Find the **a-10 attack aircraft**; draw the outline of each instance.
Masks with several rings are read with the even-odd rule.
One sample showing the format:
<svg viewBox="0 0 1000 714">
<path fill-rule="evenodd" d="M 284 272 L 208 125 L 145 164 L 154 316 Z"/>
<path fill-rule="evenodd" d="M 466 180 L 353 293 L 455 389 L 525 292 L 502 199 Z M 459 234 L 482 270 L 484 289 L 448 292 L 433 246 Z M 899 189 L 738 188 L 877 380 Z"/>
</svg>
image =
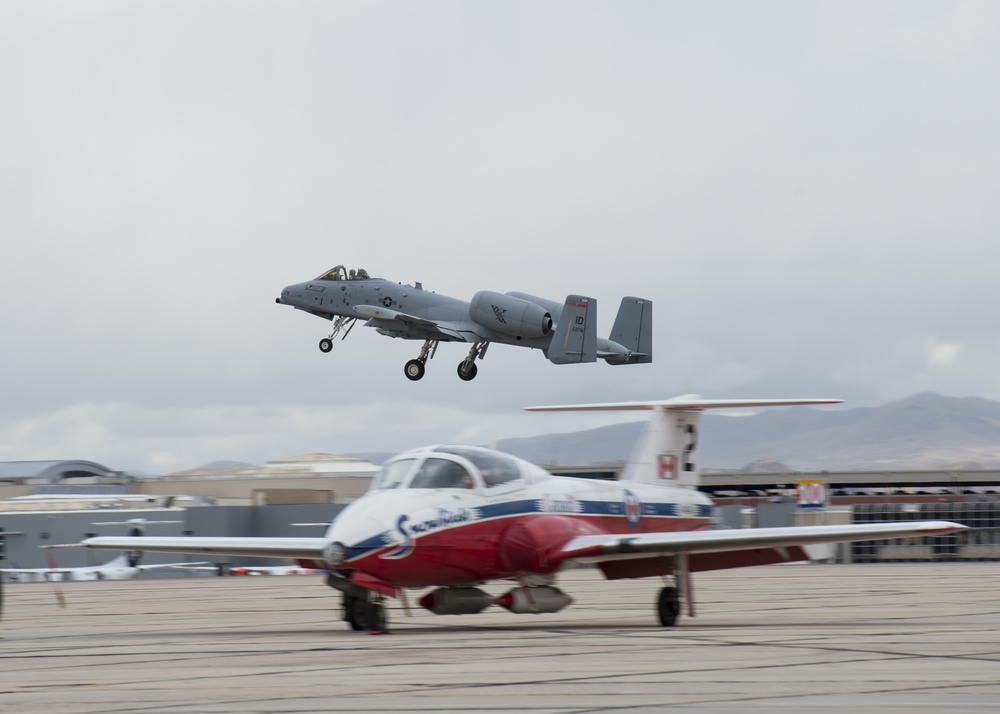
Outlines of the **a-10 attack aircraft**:
<svg viewBox="0 0 1000 714">
<path fill-rule="evenodd" d="M 472 614 L 496 604 L 514 613 L 555 613 L 573 600 L 555 585 L 559 570 L 574 563 L 594 563 L 607 579 L 654 577 L 671 578 L 659 593 L 656 610 L 661 625 L 674 625 L 686 600 L 689 616 L 694 614 L 690 573 L 707 570 L 807 560 L 804 545 L 940 535 L 964 529 L 964 525 L 943 521 L 712 530 L 712 502 L 696 488 L 698 477 L 697 453 L 701 413 L 706 409 L 834 403 L 839 400 L 706 400 L 692 396 L 663 401 L 531 408 L 537 410 L 651 410 L 651 417 L 619 482 L 554 476 L 536 465 L 497 451 L 472 446 L 435 446 L 407 451 L 387 461 L 366 494 L 343 509 L 322 537 L 255 538 L 251 537 L 95 537 L 80 542 L 85 547 L 219 555 L 294 558 L 305 567 L 328 568 L 327 584 L 343 593 L 343 616 L 353 630 L 385 630 L 385 597 L 401 598 L 407 608 L 406 589 L 436 588 L 419 599 L 419 605 L 437 614 Z M 512 580 L 514 587 L 501 596 L 493 596 L 478 586 L 493 580 Z"/>
<path fill-rule="evenodd" d="M 652 362 L 652 302 L 636 297 L 623 297 L 609 339 L 596 336 L 596 299 L 572 294 L 562 303 L 517 292 L 499 293 L 481 290 L 468 302 L 424 290 L 420 282 L 412 286 L 370 276 L 367 271 L 338 265 L 313 280 L 286 287 L 275 301 L 334 322 L 332 332 L 318 343 L 321 351 L 330 353 L 335 338 L 345 339 L 358 319 L 386 336 L 425 341 L 418 356 L 405 364 L 404 373 L 413 382 L 424 377 L 426 361 L 433 357 L 440 342 L 464 342 L 472 345 L 466 357 L 458 365 L 458 376 L 467 382 L 477 375 L 476 359 L 483 359 L 491 342 L 541 349 L 553 364 L 594 362 L 599 358 L 615 365 Z"/>
</svg>

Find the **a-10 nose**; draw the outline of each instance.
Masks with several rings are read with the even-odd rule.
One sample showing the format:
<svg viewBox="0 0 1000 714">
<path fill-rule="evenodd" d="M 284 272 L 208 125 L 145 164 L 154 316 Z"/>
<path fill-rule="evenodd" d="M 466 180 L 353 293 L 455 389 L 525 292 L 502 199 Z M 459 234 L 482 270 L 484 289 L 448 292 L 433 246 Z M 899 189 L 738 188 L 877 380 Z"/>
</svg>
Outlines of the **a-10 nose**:
<svg viewBox="0 0 1000 714">
<path fill-rule="evenodd" d="M 301 290 L 296 289 L 297 286 L 291 285 L 283 289 L 280 297 L 276 298 L 275 303 L 280 304 L 293 305 L 293 299 L 300 296 Z"/>
</svg>

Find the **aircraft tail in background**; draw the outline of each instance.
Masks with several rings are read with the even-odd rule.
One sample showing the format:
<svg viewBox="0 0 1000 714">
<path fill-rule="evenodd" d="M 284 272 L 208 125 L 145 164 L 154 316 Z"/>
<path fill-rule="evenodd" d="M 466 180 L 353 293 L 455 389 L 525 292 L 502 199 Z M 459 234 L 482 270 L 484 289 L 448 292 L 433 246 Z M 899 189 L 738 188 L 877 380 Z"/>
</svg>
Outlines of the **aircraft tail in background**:
<svg viewBox="0 0 1000 714">
<path fill-rule="evenodd" d="M 698 487 L 700 476 L 698 453 L 702 410 L 713 409 L 756 408 L 841 403 L 836 399 L 705 400 L 696 395 L 687 395 L 662 401 L 530 407 L 530 411 L 652 411 L 650 417 L 619 480 L 651 484 L 670 485 L 694 489 Z"/>
</svg>

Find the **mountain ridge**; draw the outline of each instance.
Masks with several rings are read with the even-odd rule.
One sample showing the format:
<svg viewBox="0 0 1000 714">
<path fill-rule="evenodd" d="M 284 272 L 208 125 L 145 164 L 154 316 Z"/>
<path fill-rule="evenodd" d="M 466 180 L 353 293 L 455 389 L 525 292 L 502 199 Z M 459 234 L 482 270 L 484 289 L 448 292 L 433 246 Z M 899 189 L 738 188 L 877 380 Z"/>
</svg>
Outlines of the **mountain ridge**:
<svg viewBox="0 0 1000 714">
<path fill-rule="evenodd" d="M 752 416 L 727 416 L 706 412 L 702 426 L 701 466 L 707 470 L 760 470 L 766 463 L 769 469 L 826 470 L 1000 468 L 1000 402 L 977 397 L 951 397 L 932 392 L 923 392 L 876 407 L 834 408 L 794 407 L 764 410 Z M 536 436 L 501 439 L 496 448 L 541 465 L 617 464 L 627 461 L 645 420 L 641 420 L 567 433 L 549 433 Z M 393 454 L 386 453 L 351 454 L 379 464 Z"/>
<path fill-rule="evenodd" d="M 1000 467 L 1000 403 L 977 397 L 949 397 L 928 391 L 879 406 L 832 410 L 803 407 L 765 410 L 753 416 L 737 417 L 707 413 L 703 419 L 701 465 L 709 470 L 743 470 L 760 461 L 771 461 L 795 470 L 821 470 Z M 552 434 L 499 441 L 498 448 L 540 464 L 621 462 L 627 459 L 644 422 L 638 421 L 567 434 Z"/>
</svg>

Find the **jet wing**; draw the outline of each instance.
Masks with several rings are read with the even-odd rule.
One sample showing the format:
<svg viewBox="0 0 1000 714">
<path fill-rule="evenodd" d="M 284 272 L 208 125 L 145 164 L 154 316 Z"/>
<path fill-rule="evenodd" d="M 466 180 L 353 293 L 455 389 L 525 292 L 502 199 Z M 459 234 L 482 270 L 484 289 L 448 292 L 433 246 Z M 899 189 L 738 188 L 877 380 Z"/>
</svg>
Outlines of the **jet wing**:
<svg viewBox="0 0 1000 714">
<path fill-rule="evenodd" d="M 78 545 L 89 548 L 112 550 L 259 557 L 324 559 L 324 547 L 329 543 L 325 538 L 309 537 L 270 538 L 264 537 L 160 537 L 148 536 L 102 536 L 85 539 Z"/>
<path fill-rule="evenodd" d="M 578 536 L 570 540 L 554 555 L 555 559 L 593 563 L 620 560 L 647 558 L 658 555 L 713 553 L 789 547 L 820 543 L 845 542 L 942 535 L 967 529 L 964 525 L 946 521 L 913 521 L 904 522 L 849 525 L 808 526 L 672 532 Z"/>
<path fill-rule="evenodd" d="M 463 341 L 467 341 L 462 334 L 445 323 L 429 320 L 382 307 L 367 305 L 358 305 L 354 307 L 354 311 L 365 317 L 375 320 L 387 322 L 397 322 L 409 328 L 439 334 L 441 339 Z"/>
</svg>

